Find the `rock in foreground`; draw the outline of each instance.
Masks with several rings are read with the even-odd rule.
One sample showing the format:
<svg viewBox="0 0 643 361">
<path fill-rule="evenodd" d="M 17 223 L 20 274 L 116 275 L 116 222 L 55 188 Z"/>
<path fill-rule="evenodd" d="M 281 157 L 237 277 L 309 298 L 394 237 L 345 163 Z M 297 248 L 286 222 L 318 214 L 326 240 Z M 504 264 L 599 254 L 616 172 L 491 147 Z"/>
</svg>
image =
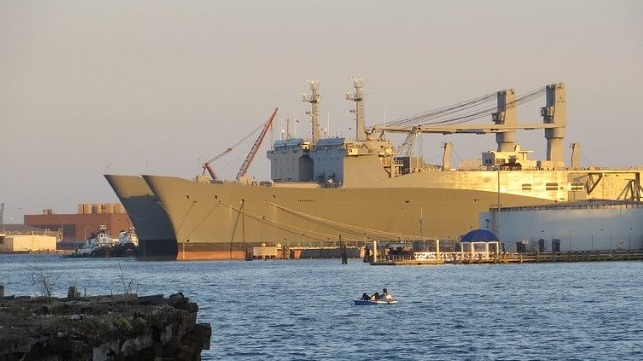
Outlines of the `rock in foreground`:
<svg viewBox="0 0 643 361">
<path fill-rule="evenodd" d="M 162 295 L 138 297 L 134 294 L 107 296 L 60 298 L 48 297 L 0 297 L 0 361 L 25 360 L 51 361 L 58 360 L 150 360 L 158 359 L 200 360 L 201 350 L 209 348 L 211 331 L 210 324 L 196 323 L 198 306 L 180 293 L 166 298 Z"/>
</svg>

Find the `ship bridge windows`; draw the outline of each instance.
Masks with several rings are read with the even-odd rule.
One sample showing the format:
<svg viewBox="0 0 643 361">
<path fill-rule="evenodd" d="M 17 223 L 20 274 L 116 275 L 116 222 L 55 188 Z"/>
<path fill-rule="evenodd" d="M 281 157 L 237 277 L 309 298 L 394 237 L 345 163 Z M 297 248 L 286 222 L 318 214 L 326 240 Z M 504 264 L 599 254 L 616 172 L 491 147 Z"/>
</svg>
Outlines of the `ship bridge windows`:
<svg viewBox="0 0 643 361">
<path fill-rule="evenodd" d="M 558 190 L 558 183 L 554 182 L 550 182 L 546 183 L 546 190 L 550 191 L 554 190 Z"/>
<path fill-rule="evenodd" d="M 522 191 L 531 191 L 532 189 L 532 184 L 528 183 L 523 183 L 522 186 Z"/>
</svg>

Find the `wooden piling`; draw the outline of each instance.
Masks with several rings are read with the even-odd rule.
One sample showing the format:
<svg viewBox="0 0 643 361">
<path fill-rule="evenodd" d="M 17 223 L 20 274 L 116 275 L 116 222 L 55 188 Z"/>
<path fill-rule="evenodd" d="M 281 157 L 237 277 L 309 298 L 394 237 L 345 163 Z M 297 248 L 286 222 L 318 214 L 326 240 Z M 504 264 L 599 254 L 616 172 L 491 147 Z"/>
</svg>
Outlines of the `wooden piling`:
<svg viewBox="0 0 643 361">
<path fill-rule="evenodd" d="M 339 237 L 340 247 L 340 254 L 342 262 L 342 264 L 347 264 L 347 250 L 346 245 L 342 242 L 342 238 L 340 233 Z"/>
</svg>

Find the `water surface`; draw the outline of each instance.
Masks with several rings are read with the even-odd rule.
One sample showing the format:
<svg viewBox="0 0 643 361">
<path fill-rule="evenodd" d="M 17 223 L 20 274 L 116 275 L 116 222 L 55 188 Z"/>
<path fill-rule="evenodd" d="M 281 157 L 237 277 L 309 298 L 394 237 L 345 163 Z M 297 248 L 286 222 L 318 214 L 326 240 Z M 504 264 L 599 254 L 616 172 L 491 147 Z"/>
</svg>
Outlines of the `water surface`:
<svg viewBox="0 0 643 361">
<path fill-rule="evenodd" d="M 339 260 L 168 262 L 146 262 L 112 259 L 66 259 L 50 255 L 0 255 L 0 283 L 4 284 L 6 295 L 39 295 L 41 291 L 33 285 L 32 278 L 45 277 L 51 282 L 54 296 L 66 296 L 68 286 L 73 285 L 88 295 L 122 293 L 129 288 L 141 295 L 183 293 L 199 305 L 198 322 L 209 322 L 212 327 L 211 349 L 203 352 L 203 360 L 360 360 L 378 358 L 399 360 L 643 360 L 643 262 L 548 263 L 544 264 L 413 266 L 371 266 L 353 259 L 343 266 Z M 365 292 L 372 293 L 385 287 L 399 300 L 399 304 L 382 306 L 354 306 L 351 302 Z"/>
</svg>

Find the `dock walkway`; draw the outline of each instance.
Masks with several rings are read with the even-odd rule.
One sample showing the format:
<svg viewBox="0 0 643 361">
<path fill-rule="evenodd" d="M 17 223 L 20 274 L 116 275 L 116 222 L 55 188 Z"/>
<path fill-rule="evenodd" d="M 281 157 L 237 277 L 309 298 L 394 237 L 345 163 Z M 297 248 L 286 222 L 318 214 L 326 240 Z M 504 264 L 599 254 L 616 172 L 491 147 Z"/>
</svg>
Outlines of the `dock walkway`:
<svg viewBox="0 0 643 361">
<path fill-rule="evenodd" d="M 637 250 L 635 251 L 609 251 L 554 253 L 550 252 L 520 253 L 509 253 L 491 254 L 477 253 L 472 256 L 468 253 L 464 252 L 443 252 L 435 253 L 434 257 L 424 257 L 418 258 L 414 255 L 394 256 L 390 256 L 384 259 L 375 261 L 370 263 L 372 265 L 433 265 L 456 264 L 497 264 L 520 263 L 559 262 L 584 262 L 607 261 L 639 261 L 643 260 L 643 250 Z"/>
</svg>

